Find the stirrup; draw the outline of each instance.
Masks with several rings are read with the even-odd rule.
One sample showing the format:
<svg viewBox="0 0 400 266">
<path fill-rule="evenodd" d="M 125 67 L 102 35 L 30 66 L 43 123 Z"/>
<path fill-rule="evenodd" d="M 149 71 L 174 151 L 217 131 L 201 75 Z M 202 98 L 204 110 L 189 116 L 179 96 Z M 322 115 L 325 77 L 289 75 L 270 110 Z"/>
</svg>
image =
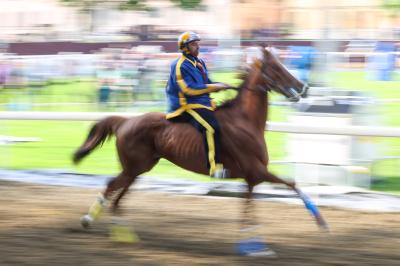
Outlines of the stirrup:
<svg viewBox="0 0 400 266">
<path fill-rule="evenodd" d="M 230 177 L 229 176 L 229 170 L 222 167 L 217 167 L 215 171 L 212 176 L 214 178 L 222 179 Z"/>
</svg>

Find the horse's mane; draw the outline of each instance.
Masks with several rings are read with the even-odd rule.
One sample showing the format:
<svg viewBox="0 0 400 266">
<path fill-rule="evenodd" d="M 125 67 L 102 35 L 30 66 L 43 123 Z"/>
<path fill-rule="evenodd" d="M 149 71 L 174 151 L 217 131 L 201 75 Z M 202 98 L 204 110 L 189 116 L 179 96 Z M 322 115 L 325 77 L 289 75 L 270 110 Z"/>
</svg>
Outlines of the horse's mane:
<svg viewBox="0 0 400 266">
<path fill-rule="evenodd" d="M 249 74 L 248 72 L 243 72 L 238 74 L 238 78 L 242 81 L 240 86 L 234 89 L 237 91 L 237 95 L 233 98 L 232 99 L 228 99 L 222 102 L 216 109 L 217 110 L 226 109 L 231 107 L 235 105 L 239 99 L 239 96 L 245 85 Z"/>
</svg>

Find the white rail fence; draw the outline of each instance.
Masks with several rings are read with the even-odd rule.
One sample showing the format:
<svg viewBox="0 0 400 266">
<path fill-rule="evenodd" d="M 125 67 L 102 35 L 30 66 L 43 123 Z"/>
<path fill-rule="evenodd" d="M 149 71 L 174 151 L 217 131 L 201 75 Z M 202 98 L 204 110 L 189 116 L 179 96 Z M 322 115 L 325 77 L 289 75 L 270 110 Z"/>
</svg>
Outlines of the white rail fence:
<svg viewBox="0 0 400 266">
<path fill-rule="evenodd" d="M 266 126 L 266 130 L 271 131 L 288 133 L 311 134 L 343 135 L 358 136 L 389 137 L 400 137 L 400 127 L 354 126 L 341 126 L 319 125 L 307 125 L 282 122 L 267 122 Z M 0 120 L 43 120 L 66 121 L 95 121 L 108 116 L 114 115 L 130 117 L 144 114 L 142 113 L 138 113 L 126 112 L 122 113 L 118 112 L 0 112 Z"/>
<path fill-rule="evenodd" d="M 371 184 L 375 164 L 380 161 L 393 160 L 400 162 L 400 157 L 397 156 L 392 158 L 386 157 L 364 160 L 350 160 L 349 164 L 341 165 L 327 165 L 315 162 L 303 163 L 291 160 L 275 161 L 270 161 L 271 164 L 277 164 L 290 165 L 285 171 L 290 170 L 289 178 L 293 178 L 298 183 L 305 185 L 316 185 L 314 184 L 355 186 L 369 188 Z M 299 134 L 315 134 L 326 135 L 349 136 L 388 137 L 400 137 L 400 127 L 360 126 L 353 126 L 311 125 L 281 122 L 267 122 L 265 130 L 276 132 Z M 33 112 L 29 111 L 25 112 L 21 111 L 15 112 L 0 112 L 0 120 L 42 120 L 53 121 L 96 121 L 109 116 L 117 116 L 132 117 L 142 115 L 144 113 L 126 112 Z M 12 137 L 4 136 L 4 143 L 15 141 Z M 17 141 L 39 141 L 24 138 Z M 306 171 L 308 173 L 305 179 L 302 173 Z M 2 139 L 0 135 L 0 145 Z"/>
</svg>

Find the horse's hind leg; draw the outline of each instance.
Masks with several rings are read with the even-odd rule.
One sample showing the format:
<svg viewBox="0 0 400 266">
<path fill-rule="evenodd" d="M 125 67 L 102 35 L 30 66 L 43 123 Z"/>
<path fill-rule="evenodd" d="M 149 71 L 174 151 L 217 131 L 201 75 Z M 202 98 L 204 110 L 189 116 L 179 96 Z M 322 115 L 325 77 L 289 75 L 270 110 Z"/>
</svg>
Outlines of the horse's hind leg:
<svg viewBox="0 0 400 266">
<path fill-rule="evenodd" d="M 128 164 L 124 164 L 125 167 L 124 172 L 132 173 L 128 178 L 123 180 L 123 182 L 117 182 L 120 184 L 112 184 L 106 189 L 106 193 L 114 194 L 111 197 L 111 201 L 112 223 L 110 229 L 110 235 L 112 240 L 119 242 L 126 242 L 130 243 L 137 242 L 139 239 L 133 230 L 131 225 L 129 225 L 129 222 L 122 218 L 121 214 L 118 210 L 120 200 L 121 200 L 128 190 L 130 186 L 136 179 L 137 175 L 149 171 L 158 161 L 158 159 L 146 160 L 141 159 L 140 163 L 135 163 L 135 160 L 130 160 Z M 115 190 L 115 193 L 111 192 Z M 147 158 L 152 158 L 150 157 L 144 157 Z"/>
<path fill-rule="evenodd" d="M 103 194 L 106 199 L 113 202 L 111 207 L 113 212 L 115 208 L 116 210 L 115 202 L 118 197 L 118 201 L 122 196 L 128 189 L 131 184 L 135 181 L 136 177 L 136 175 L 129 175 L 124 172 L 122 172 L 115 178 L 110 181 L 107 186 Z"/>
<path fill-rule="evenodd" d="M 119 216 L 117 212 L 118 208 L 118 203 L 128 190 L 130 186 L 136 179 L 136 175 L 129 176 L 122 173 L 119 177 L 111 181 L 108 186 L 104 193 L 105 196 L 110 199 L 111 203 L 111 209 L 112 217 L 110 229 L 110 236 L 112 240 L 120 242 L 126 242 L 130 243 L 138 241 L 139 239 L 128 223 L 128 222 L 123 219 Z M 118 179 L 120 177 L 123 179 Z"/>
<path fill-rule="evenodd" d="M 103 212 L 104 208 L 107 206 L 109 201 L 117 194 L 117 198 L 119 195 L 118 191 L 120 194 L 123 190 L 128 188 L 130 184 L 134 181 L 135 177 L 131 177 L 127 175 L 122 171 L 119 175 L 109 181 L 107 187 L 104 192 L 99 194 L 95 201 L 92 204 L 89 209 L 88 213 L 81 218 L 81 222 L 82 226 L 86 228 L 90 226 L 93 222 L 99 218 Z"/>
</svg>

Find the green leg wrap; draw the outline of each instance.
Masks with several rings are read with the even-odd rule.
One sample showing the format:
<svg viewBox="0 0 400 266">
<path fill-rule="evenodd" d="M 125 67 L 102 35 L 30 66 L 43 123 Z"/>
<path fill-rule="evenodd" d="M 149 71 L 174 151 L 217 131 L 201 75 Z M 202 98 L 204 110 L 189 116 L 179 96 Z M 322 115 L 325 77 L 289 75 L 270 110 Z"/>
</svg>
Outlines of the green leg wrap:
<svg viewBox="0 0 400 266">
<path fill-rule="evenodd" d="M 102 196 L 104 195 L 99 195 L 93 203 L 89 209 L 88 214 L 93 220 L 97 220 L 100 217 L 103 212 L 103 210 L 107 203 L 107 200 Z"/>
</svg>

